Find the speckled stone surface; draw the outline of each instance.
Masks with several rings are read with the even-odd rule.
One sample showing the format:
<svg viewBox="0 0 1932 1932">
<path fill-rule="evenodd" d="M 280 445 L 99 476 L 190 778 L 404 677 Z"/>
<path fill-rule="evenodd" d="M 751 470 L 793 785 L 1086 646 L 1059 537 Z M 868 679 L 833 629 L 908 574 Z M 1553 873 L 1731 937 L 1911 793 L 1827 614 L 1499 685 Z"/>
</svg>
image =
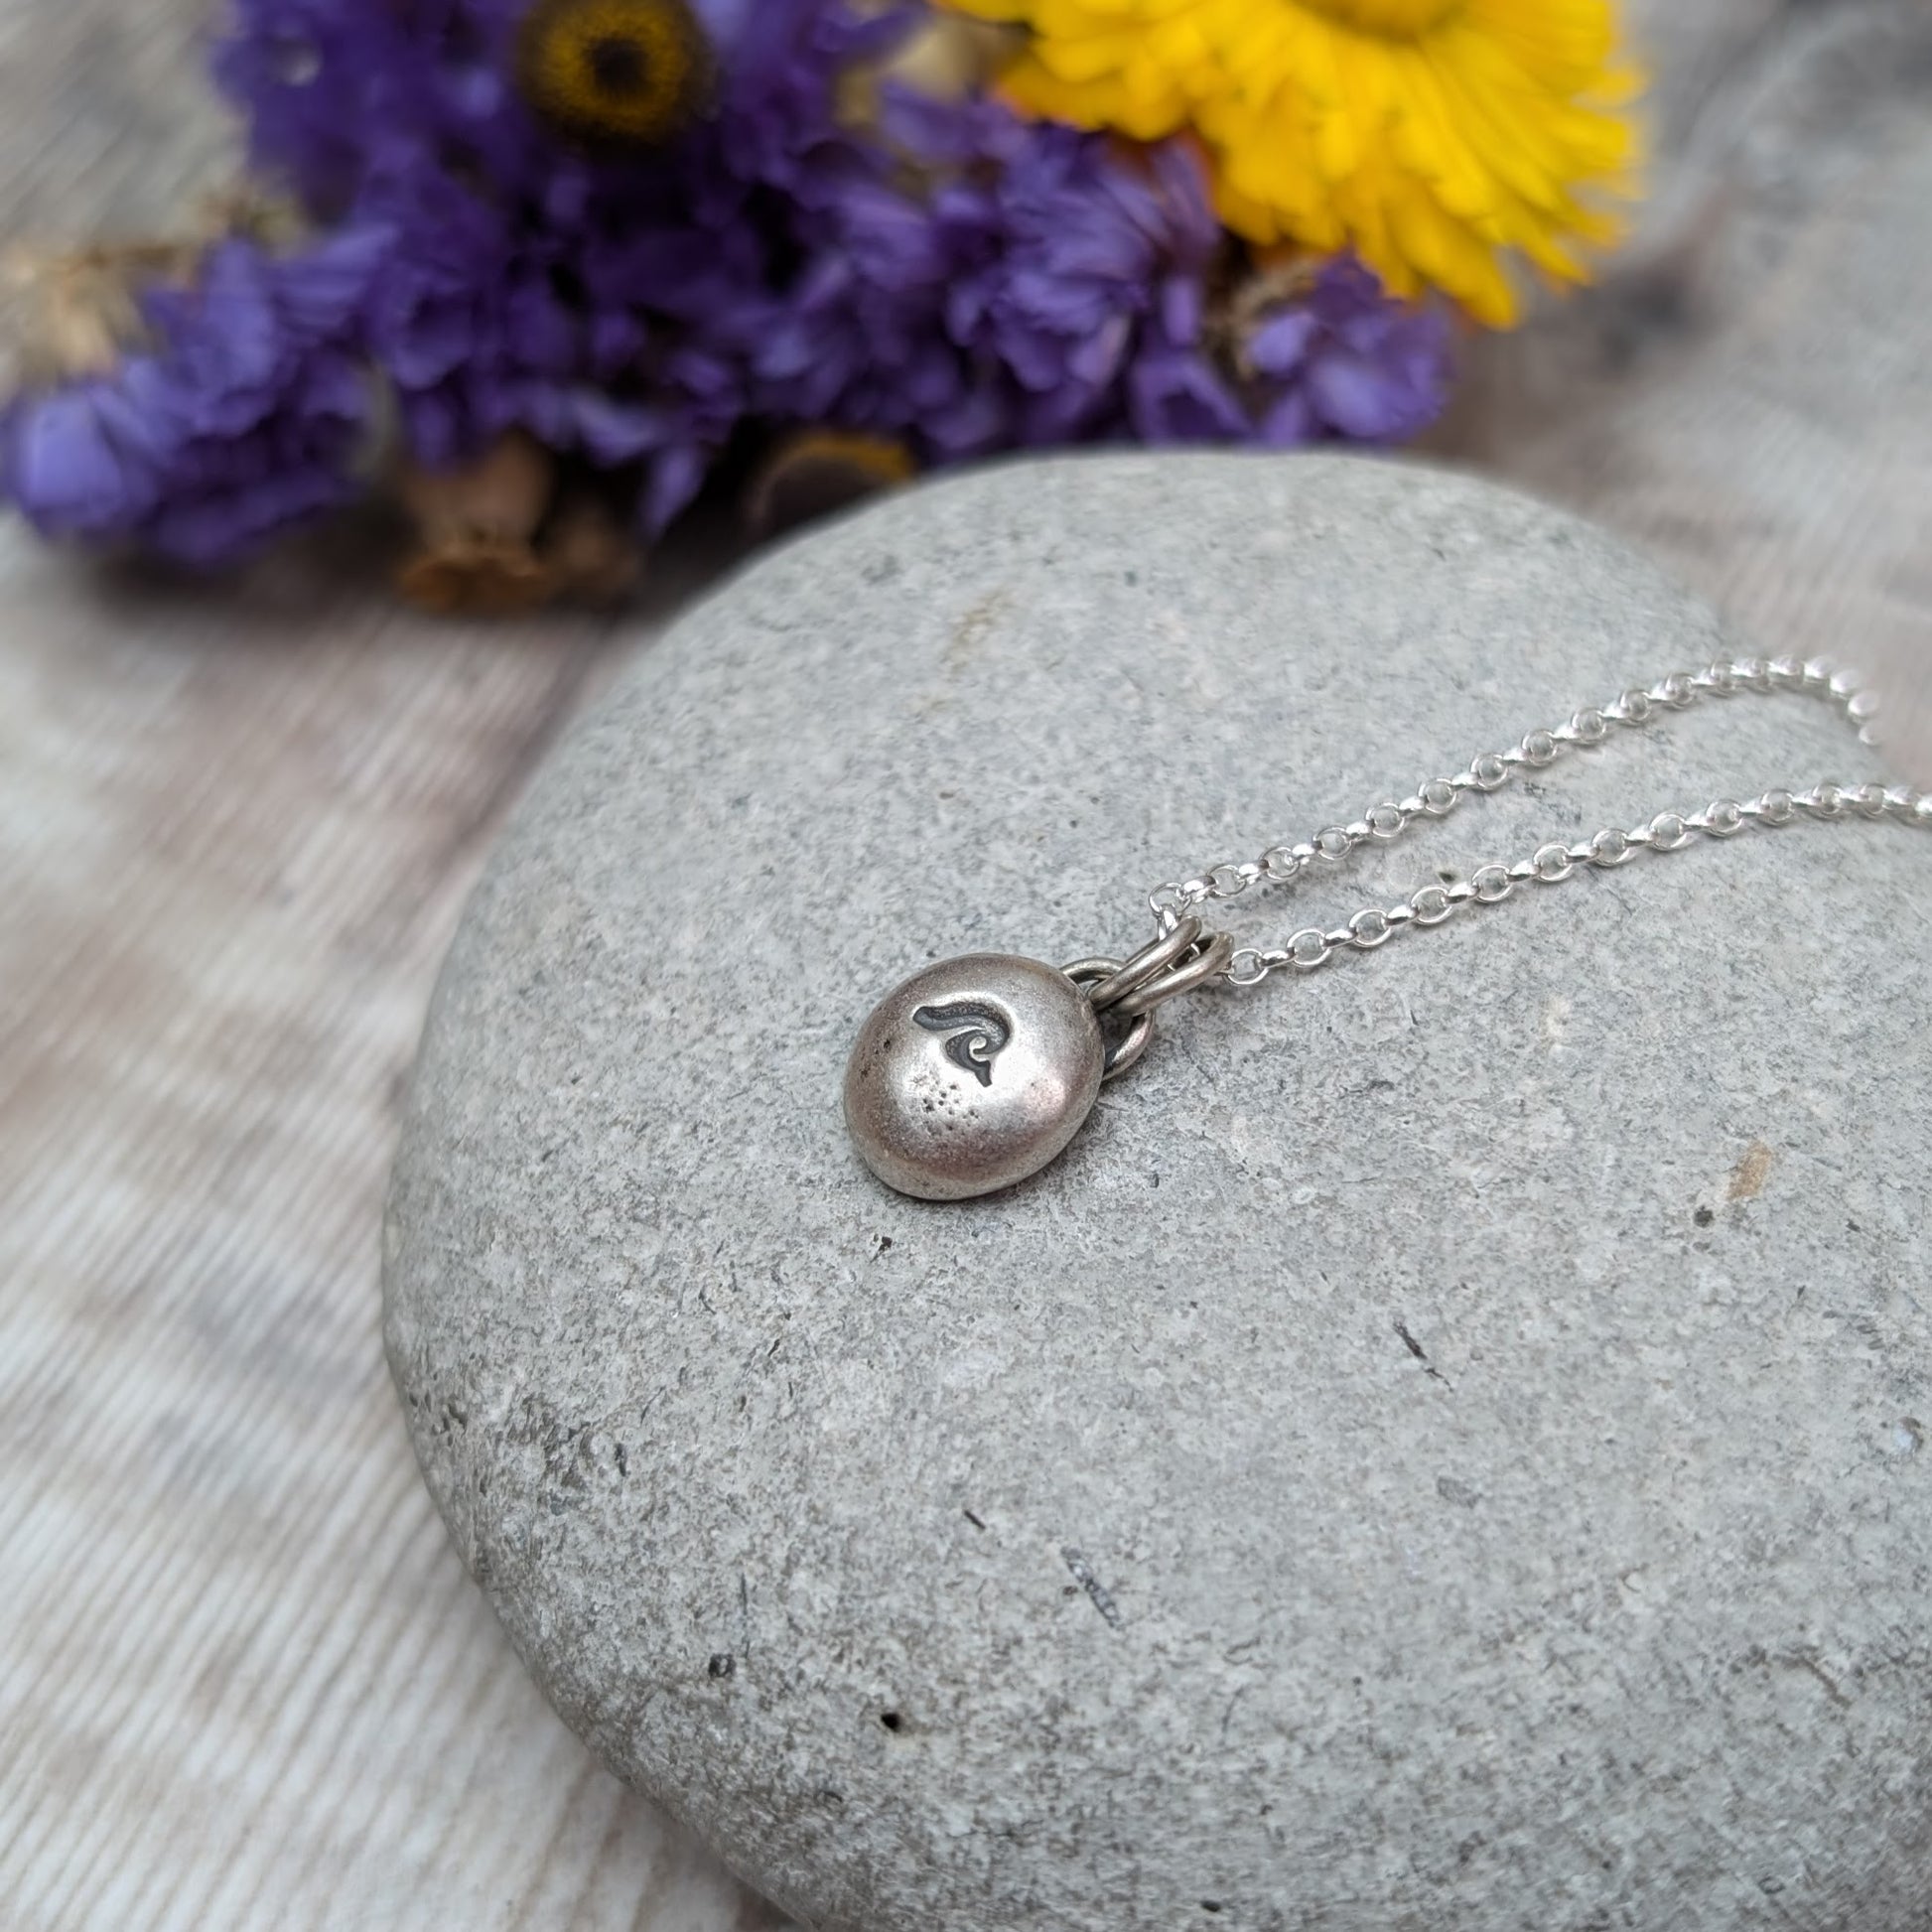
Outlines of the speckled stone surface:
<svg viewBox="0 0 1932 1932">
<path fill-rule="evenodd" d="M 1520 498 L 1430 472 L 1342 459 L 1122 458 L 991 472 L 908 496 L 763 560 L 652 649 L 538 782 L 463 926 L 430 1025 L 387 1229 L 388 1347 L 427 1476 L 477 1577 L 563 1717 L 765 1889 L 823 1932 L 1924 1932 L 1932 1886 L 1932 842 L 1898 828 L 1811 827 L 1589 877 L 1299 983 L 1187 1003 L 1060 1164 L 1015 1194 L 961 1207 L 898 1199 L 860 1167 L 840 1119 L 844 1057 L 873 1001 L 928 958 L 987 948 L 1061 960 L 1142 942 L 1141 894 L 1175 871 L 1295 837 L 1721 646 L 1717 623 L 1608 539 Z M 1480 861 L 1770 783 L 1863 778 L 1872 762 L 1824 709 L 1785 698 L 1692 712 L 1462 812 L 1305 895 L 1238 902 L 1230 922 L 1268 941 Z"/>
</svg>

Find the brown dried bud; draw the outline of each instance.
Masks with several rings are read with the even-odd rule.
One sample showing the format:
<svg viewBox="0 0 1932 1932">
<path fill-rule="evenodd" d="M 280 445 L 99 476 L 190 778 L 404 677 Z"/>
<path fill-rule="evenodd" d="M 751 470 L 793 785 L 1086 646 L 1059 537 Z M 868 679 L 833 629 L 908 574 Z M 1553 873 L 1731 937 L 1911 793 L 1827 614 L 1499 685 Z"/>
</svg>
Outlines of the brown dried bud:
<svg viewBox="0 0 1932 1932">
<path fill-rule="evenodd" d="M 556 587 L 553 576 L 527 543 L 513 538 L 456 535 L 424 548 L 401 567 L 397 580 L 399 592 L 411 605 L 440 616 L 499 617 L 519 614 L 540 607 L 553 597 Z"/>
<path fill-rule="evenodd" d="M 401 498 L 417 525 L 422 547 L 402 567 L 397 581 L 402 597 L 421 608 L 445 615 L 498 616 L 527 611 L 549 600 L 556 591 L 554 573 L 536 551 L 535 540 L 555 491 L 556 464 L 550 453 L 525 433 L 512 431 L 473 464 L 437 473 L 406 463 L 398 476 Z"/>
<path fill-rule="evenodd" d="M 754 535 L 764 539 L 835 513 L 880 492 L 906 484 L 918 474 L 915 460 L 906 445 L 885 438 L 826 430 L 804 431 L 779 444 L 756 476 L 747 499 L 746 519 Z"/>
<path fill-rule="evenodd" d="M 434 472 L 406 462 L 399 475 L 399 491 L 427 546 L 436 547 L 457 539 L 484 537 L 528 543 L 534 537 L 549 508 L 555 486 L 556 463 L 550 452 L 525 433 L 512 430 L 476 461 L 456 469 Z"/>
<path fill-rule="evenodd" d="M 636 588 L 645 573 L 645 555 L 641 539 L 621 522 L 602 498 L 587 491 L 568 495 L 554 517 L 543 541 L 542 556 L 560 595 L 600 608 L 621 604 Z"/>
</svg>

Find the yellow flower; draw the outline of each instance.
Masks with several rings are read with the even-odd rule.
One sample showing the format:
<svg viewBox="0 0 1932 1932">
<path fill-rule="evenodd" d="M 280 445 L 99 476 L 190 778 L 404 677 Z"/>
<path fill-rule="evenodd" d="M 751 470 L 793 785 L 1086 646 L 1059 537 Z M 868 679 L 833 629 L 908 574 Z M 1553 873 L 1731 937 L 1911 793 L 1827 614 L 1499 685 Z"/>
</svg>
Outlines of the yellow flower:
<svg viewBox="0 0 1932 1932">
<path fill-rule="evenodd" d="M 1356 250 L 1400 296 L 1440 287 L 1492 325 L 1513 322 L 1519 302 L 1506 265 L 1514 250 L 1563 281 L 1587 279 L 1580 245 L 1611 242 L 1622 228 L 1613 204 L 1634 194 L 1640 139 L 1623 110 L 1641 85 L 1638 72 L 1618 56 L 1614 0 L 948 0 L 966 13 L 1030 26 L 1033 35 L 1007 81 L 1023 108 L 1046 116 L 1150 140 L 1192 129 L 1213 158 L 1222 218 L 1255 243 Z"/>
<path fill-rule="evenodd" d="M 599 146 L 648 147 L 670 138 L 704 111 L 712 81 L 712 50 L 688 0 L 537 0 L 518 31 L 517 75 L 521 90 L 537 112 L 566 135 Z"/>
</svg>

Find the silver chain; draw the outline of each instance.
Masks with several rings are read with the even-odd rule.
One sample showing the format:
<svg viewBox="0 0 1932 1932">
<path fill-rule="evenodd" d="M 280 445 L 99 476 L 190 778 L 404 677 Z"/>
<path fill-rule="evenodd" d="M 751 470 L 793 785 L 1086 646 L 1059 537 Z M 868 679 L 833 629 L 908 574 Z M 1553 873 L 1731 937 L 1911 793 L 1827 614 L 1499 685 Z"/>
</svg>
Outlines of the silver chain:
<svg viewBox="0 0 1932 1932">
<path fill-rule="evenodd" d="M 1325 828 L 1304 843 L 1274 845 L 1251 862 L 1218 864 L 1196 878 L 1158 886 L 1148 898 L 1163 935 L 1173 935 L 1201 905 L 1236 898 L 1255 887 L 1292 885 L 1341 865 L 1363 845 L 1393 843 L 1418 821 L 1448 818 L 1468 794 L 1500 792 L 1524 772 L 1545 769 L 1572 752 L 1602 746 L 1618 728 L 1636 729 L 1709 699 L 1791 693 L 1829 701 L 1870 746 L 1879 701 L 1855 677 L 1823 661 L 1743 659 L 1664 678 L 1650 688 L 1628 690 L 1609 705 L 1580 712 L 1562 726 L 1531 732 L 1511 751 L 1480 755 L 1459 774 L 1426 780 L 1410 797 L 1376 803 L 1354 822 Z M 1524 861 L 1481 866 L 1467 880 L 1426 886 L 1393 908 L 1366 907 L 1337 929 L 1306 928 L 1278 948 L 1221 949 L 1223 981 L 1240 988 L 1258 986 L 1278 971 L 1312 972 L 1348 951 L 1372 952 L 1409 928 L 1442 925 L 1468 904 L 1499 904 L 1524 885 L 1561 885 L 1584 870 L 1620 868 L 1644 852 L 1669 855 L 1703 838 L 1724 841 L 1752 828 L 1779 829 L 1801 821 L 1887 820 L 1932 830 L 1932 796 L 1907 785 L 1868 782 L 1853 786 L 1823 782 L 1802 793 L 1773 789 L 1750 801 L 1721 799 L 1696 812 L 1665 810 L 1634 829 L 1607 828 L 1580 844 L 1546 843 Z"/>
</svg>

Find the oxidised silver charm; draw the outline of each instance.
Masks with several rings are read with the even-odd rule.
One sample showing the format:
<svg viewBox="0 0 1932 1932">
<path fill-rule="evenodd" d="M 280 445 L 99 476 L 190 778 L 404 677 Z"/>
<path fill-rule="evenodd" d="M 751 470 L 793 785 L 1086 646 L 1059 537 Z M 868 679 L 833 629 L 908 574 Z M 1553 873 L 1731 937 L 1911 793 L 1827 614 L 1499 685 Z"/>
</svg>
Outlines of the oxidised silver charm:
<svg viewBox="0 0 1932 1932">
<path fill-rule="evenodd" d="M 1108 1068 L 1108 1048 L 1086 989 L 1053 967 L 1009 955 L 975 955 L 931 966 L 903 984 L 878 1007 L 863 1028 L 847 1069 L 844 1093 L 847 1119 L 861 1154 L 876 1174 L 898 1191 L 928 1200 L 957 1200 L 998 1191 L 1038 1173 L 1063 1151 L 1087 1119 Z"/>
<path fill-rule="evenodd" d="M 1227 973 L 1234 943 L 1189 914 L 1129 961 L 1089 958 L 1058 969 L 1012 955 L 973 955 L 930 967 L 898 987 L 868 1019 L 847 1067 L 844 1096 L 848 1123 L 864 1159 L 880 1178 L 903 1193 L 931 1200 L 957 1200 L 999 1191 L 1036 1173 L 1062 1153 L 1091 1113 L 1101 1084 L 1137 1064 L 1150 1042 L 1157 1007 Z"/>
</svg>

